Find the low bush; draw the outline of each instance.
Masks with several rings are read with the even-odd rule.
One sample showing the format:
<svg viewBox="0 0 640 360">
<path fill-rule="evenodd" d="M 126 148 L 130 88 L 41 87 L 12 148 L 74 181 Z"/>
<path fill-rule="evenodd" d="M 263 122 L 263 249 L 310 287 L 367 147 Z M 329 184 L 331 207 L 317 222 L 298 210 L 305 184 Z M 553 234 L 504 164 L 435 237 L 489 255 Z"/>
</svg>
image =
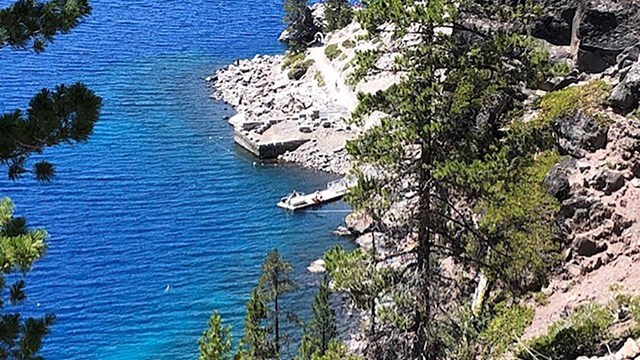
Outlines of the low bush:
<svg viewBox="0 0 640 360">
<path fill-rule="evenodd" d="M 304 52 L 296 53 L 291 52 L 287 52 L 287 53 L 284 58 L 282 64 L 282 68 L 283 70 L 288 68 L 292 65 L 305 59 L 306 55 Z"/>
<path fill-rule="evenodd" d="M 520 351 L 516 358 L 526 360 L 546 359 L 563 360 L 573 360 L 582 355 L 594 353 L 602 342 L 609 338 L 609 327 L 614 323 L 614 317 L 611 310 L 608 306 L 604 306 L 593 303 L 589 303 L 576 309 L 573 315 L 566 319 L 561 320 L 553 324 L 545 335 L 536 338 L 529 342 L 526 349 Z"/>
<path fill-rule="evenodd" d="M 322 75 L 319 71 L 317 71 L 314 76 L 315 79 L 319 87 L 323 87 L 326 85 L 324 79 Z"/>
<path fill-rule="evenodd" d="M 487 327 L 480 335 L 480 339 L 486 350 L 486 358 L 494 359 L 500 358 L 519 337 L 521 337 L 526 327 L 530 324 L 534 314 L 532 309 L 524 306 L 516 305 L 508 306 L 504 303 L 499 303 L 495 309 L 495 316 L 492 318 Z"/>
<path fill-rule="evenodd" d="M 344 47 L 346 49 L 354 48 L 356 44 L 353 40 L 349 39 L 346 40 L 342 42 L 342 47 Z"/>
<path fill-rule="evenodd" d="M 288 73 L 288 78 L 292 80 L 300 80 L 307 72 L 310 66 L 313 65 L 314 61 L 310 59 L 303 61 L 299 61 L 295 63 L 291 66 L 291 70 Z"/>
<path fill-rule="evenodd" d="M 326 56 L 329 60 L 333 60 L 335 59 L 342 54 L 342 51 L 339 49 L 337 44 L 331 44 L 326 47 L 324 52 Z"/>
</svg>

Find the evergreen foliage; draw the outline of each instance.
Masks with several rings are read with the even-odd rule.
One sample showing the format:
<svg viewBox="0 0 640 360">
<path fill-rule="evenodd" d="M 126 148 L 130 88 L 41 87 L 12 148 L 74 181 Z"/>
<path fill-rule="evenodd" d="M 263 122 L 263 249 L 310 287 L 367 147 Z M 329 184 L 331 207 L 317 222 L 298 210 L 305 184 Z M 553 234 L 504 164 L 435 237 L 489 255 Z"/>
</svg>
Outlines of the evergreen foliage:
<svg viewBox="0 0 640 360">
<path fill-rule="evenodd" d="M 287 27 L 287 31 L 291 34 L 291 38 L 288 43 L 292 52 L 296 53 L 301 51 L 307 47 L 307 42 L 310 41 L 315 34 L 309 33 L 309 27 L 313 27 L 313 20 L 309 18 L 310 14 L 307 0 L 284 0 L 284 8 L 285 14 L 284 21 Z"/>
<path fill-rule="evenodd" d="M 338 340 L 335 340 L 330 342 L 328 349 L 324 355 L 314 355 L 313 360 L 363 360 L 361 357 L 350 354 L 346 345 Z"/>
<path fill-rule="evenodd" d="M 602 341 L 607 339 L 609 335 L 608 331 L 614 320 L 613 313 L 609 307 L 592 303 L 580 306 L 569 318 L 558 321 L 551 326 L 546 334 L 534 339 L 519 353 L 517 357 L 524 360 L 534 360 L 540 358 L 563 360 L 573 360 L 580 356 L 595 352 Z"/>
<path fill-rule="evenodd" d="M 369 333 L 370 345 L 365 356 L 378 359 L 420 359 L 465 358 L 477 334 L 478 319 L 463 320 L 463 312 L 454 311 L 468 301 L 470 279 L 456 279 L 442 269 L 443 259 L 449 258 L 470 273 L 488 273 L 492 280 L 502 279 L 501 285 L 516 292 L 531 274 L 543 281 L 552 264 L 546 262 L 558 248 L 553 241 L 553 218 L 558 205 L 542 190 L 539 181 L 558 158 L 553 151 L 542 157 L 535 156 L 541 149 L 529 132 L 523 140 L 503 130 L 509 128 L 522 105 L 521 84 L 536 86 L 552 73 L 547 56 L 529 36 L 502 27 L 476 28 L 464 19 L 475 16 L 497 23 L 507 15 L 516 22 L 527 23 L 527 5 L 511 11 L 473 2 L 373 0 L 356 16 L 372 36 L 391 31 L 395 39 L 410 34 L 420 38 L 403 48 L 392 69 L 375 69 L 376 52 L 359 53 L 356 59 L 356 77 L 381 71 L 401 72 L 404 80 L 382 92 L 363 96 L 354 116 L 360 120 L 377 109 L 389 115 L 381 124 L 347 145 L 356 163 L 374 169 L 375 175 L 361 175 L 359 184 L 349 196 L 353 206 L 371 213 L 384 213 L 391 203 L 406 202 L 406 217 L 394 217 L 395 225 L 384 224 L 382 231 L 391 238 L 389 249 L 396 252 L 381 259 L 374 256 L 346 255 L 333 251 L 327 254 L 327 268 L 337 284 L 342 284 L 359 308 L 368 312 L 370 307 L 380 307 L 379 326 Z M 390 270 L 379 288 L 363 288 L 372 275 L 358 269 L 380 270 L 378 263 L 392 257 L 403 257 L 402 267 Z M 385 305 L 376 306 L 374 298 L 385 298 Z M 405 201 L 406 193 L 415 194 L 415 200 Z M 527 265 L 520 274 L 515 270 L 518 265 Z M 544 245 L 539 256 L 535 250 L 537 245 Z M 532 265 L 526 262 L 528 256 L 535 256 Z"/>
<path fill-rule="evenodd" d="M 245 360 L 259 360 L 274 359 L 278 357 L 274 344 L 269 338 L 271 331 L 266 325 L 269 313 L 266 303 L 256 287 L 252 292 L 250 299 L 247 303 L 246 307 L 247 313 L 245 317 L 245 326 L 243 338 L 242 338 L 235 358 Z"/>
<path fill-rule="evenodd" d="M 231 355 L 232 342 L 231 337 L 231 330 L 230 326 L 223 326 L 221 317 L 217 312 L 213 312 L 209 320 L 209 326 L 200 339 L 199 344 L 199 360 L 231 360 Z"/>
<path fill-rule="evenodd" d="M 97 120 L 101 106 L 101 99 L 83 84 L 77 83 L 70 86 L 60 85 L 53 91 L 45 89 L 33 97 L 26 112 L 18 110 L 0 116 L 0 162 L 7 167 L 9 179 L 15 180 L 27 173 L 26 162 L 30 155 L 42 153 L 45 148 L 61 144 L 67 144 L 78 143 L 87 141 Z M 34 165 L 33 172 L 36 178 L 41 181 L 50 181 L 54 174 L 54 167 L 48 161 L 40 161 Z"/>
<path fill-rule="evenodd" d="M 337 329 L 335 323 L 335 314 L 329 303 L 330 296 L 329 281 L 325 275 L 313 300 L 312 307 L 313 317 L 306 328 L 299 351 L 298 360 L 311 360 L 315 357 L 324 356 L 329 348 L 330 342 L 337 337 Z"/>
<path fill-rule="evenodd" d="M 0 308 L 2 312 L 0 319 L 0 359 L 38 359 L 37 353 L 41 348 L 43 339 L 49 332 L 49 328 L 53 323 L 56 317 L 52 314 L 48 314 L 40 318 L 26 317 L 17 312 L 7 312 L 7 306 L 18 306 L 26 300 L 24 275 L 45 252 L 47 233 L 41 229 L 29 229 L 25 218 L 14 217 L 13 212 L 14 207 L 10 200 L 5 198 L 0 201 L 0 270 L 0 289 L 3 295 L 0 301 Z M 15 281 L 10 286 L 6 283 L 8 274 Z"/>
<path fill-rule="evenodd" d="M 520 337 L 533 318 L 534 313 L 533 309 L 524 306 L 516 305 L 509 306 L 504 302 L 498 304 L 494 310 L 494 316 L 484 330 L 479 336 L 479 340 L 483 344 L 485 351 L 483 358 L 490 359 L 499 359 L 509 350 L 509 346 Z"/>
<path fill-rule="evenodd" d="M 43 52 L 47 44 L 52 42 L 55 36 L 60 33 L 65 34 L 75 27 L 83 18 L 90 14 L 91 8 L 87 0 L 52 0 L 48 2 L 44 2 L 33 0 L 20 0 L 5 9 L 0 9 L 0 48 L 7 46 L 19 49 L 24 49 L 30 47 L 37 52 Z"/>
<path fill-rule="evenodd" d="M 92 132 L 101 108 L 101 99 L 83 84 L 77 83 L 69 86 L 59 85 L 53 90 L 43 89 L 32 98 L 26 111 L 17 110 L 0 115 L 0 164 L 6 168 L 10 180 L 16 180 L 31 171 L 37 180 L 44 182 L 51 180 L 54 175 L 54 166 L 45 160 L 33 164 L 32 170 L 27 170 L 27 161 L 31 155 L 41 153 L 48 147 L 63 144 L 72 144 L 86 141 Z M 17 311 L 7 311 L 8 307 L 22 304 L 26 300 L 24 275 L 45 252 L 47 233 L 40 229 L 29 229 L 25 219 L 13 216 L 13 205 L 9 199 L 2 199 L 0 203 L 0 264 L 2 273 L 0 281 L 3 297 L 0 302 L 2 310 L 0 328 L 0 359 L 42 359 L 38 354 L 43 341 L 55 319 L 53 313 L 40 317 L 24 316 Z M 44 51 L 47 44 L 51 43 L 56 35 L 67 33 L 91 12 L 91 8 L 86 0 L 52 0 L 48 2 L 29 0 L 19 0 L 8 7 L 0 10 L 0 48 L 25 49 L 30 48 L 37 53 Z M 7 278 L 15 280 L 9 287 L 6 282 Z"/>
<path fill-rule="evenodd" d="M 7 167 L 9 179 L 15 180 L 27 172 L 26 161 L 30 155 L 42 153 L 45 148 L 65 143 L 69 144 L 86 141 L 92 132 L 101 107 L 101 99 L 83 84 L 78 83 L 70 86 L 60 85 L 53 91 L 44 89 L 32 98 L 26 112 L 18 110 L 0 115 L 0 163 Z M 67 33 L 91 12 L 91 8 L 86 0 L 52 0 L 48 2 L 29 0 L 20 0 L 8 7 L 0 10 L 0 48 L 7 46 L 17 49 L 24 49 L 30 47 L 36 52 L 42 52 L 48 43 L 52 42 L 55 36 L 60 33 Z M 53 165 L 46 161 L 41 161 L 33 165 L 33 172 L 39 181 L 50 181 L 54 174 Z"/>
<path fill-rule="evenodd" d="M 324 12 L 326 20 L 326 27 L 325 31 L 329 32 L 336 30 L 341 29 L 350 24 L 353 18 L 353 11 L 350 5 L 348 0 L 325 0 L 324 5 L 325 5 Z"/>
<path fill-rule="evenodd" d="M 273 307 L 270 312 L 273 326 L 272 332 L 274 337 L 273 342 L 274 350 L 278 357 L 281 353 L 284 338 L 280 328 L 283 315 L 291 315 L 291 313 L 281 309 L 281 296 L 292 291 L 296 288 L 295 284 L 290 276 L 293 269 L 290 263 L 286 262 L 277 249 L 268 253 L 262 266 L 262 274 L 259 280 L 258 288 L 260 296 L 264 301 L 273 303 Z"/>
</svg>

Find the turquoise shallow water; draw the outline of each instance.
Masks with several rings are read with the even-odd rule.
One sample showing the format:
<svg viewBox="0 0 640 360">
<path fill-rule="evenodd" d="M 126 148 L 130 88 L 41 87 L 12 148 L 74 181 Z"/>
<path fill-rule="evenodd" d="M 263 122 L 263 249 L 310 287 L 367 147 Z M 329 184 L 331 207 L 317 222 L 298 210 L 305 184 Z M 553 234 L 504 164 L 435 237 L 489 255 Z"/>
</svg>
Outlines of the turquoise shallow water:
<svg viewBox="0 0 640 360">
<path fill-rule="evenodd" d="M 237 58 L 251 57 L 257 53 L 277 53 L 283 50 L 276 37 L 281 29 L 281 1 L 206 1 L 94 0 L 94 14 L 69 35 L 61 36 L 41 56 L 25 51 L 0 50 L 0 112 L 26 107 L 30 97 L 39 89 L 63 82 L 85 81 L 104 99 L 104 110 L 94 135 L 86 145 L 50 149 L 43 155 L 57 165 L 58 177 L 48 186 L 25 179 L 15 183 L 0 178 L 0 196 L 10 196 L 16 204 L 18 214 L 27 216 L 33 226 L 45 226 L 51 235 L 49 253 L 27 277 L 29 298 L 24 310 L 37 313 L 55 312 L 59 318 L 42 352 L 47 359 L 193 359 L 196 355 L 198 338 L 212 309 L 218 309 L 240 335 L 245 300 L 256 281 L 264 253 L 276 246 L 294 266 L 301 289 L 287 298 L 288 306 L 305 316 L 317 277 L 304 272 L 306 266 L 334 244 L 350 245 L 330 233 L 340 223 L 348 206 L 339 202 L 317 211 L 291 215 L 274 207 L 278 199 L 293 188 L 309 192 L 335 177 L 291 167 L 253 164 L 254 160 L 232 143 L 231 130 L 222 117 L 232 112 L 225 105 L 208 99 L 210 91 L 201 79 Z M 0 0 L 0 7 L 11 2 Z"/>
</svg>

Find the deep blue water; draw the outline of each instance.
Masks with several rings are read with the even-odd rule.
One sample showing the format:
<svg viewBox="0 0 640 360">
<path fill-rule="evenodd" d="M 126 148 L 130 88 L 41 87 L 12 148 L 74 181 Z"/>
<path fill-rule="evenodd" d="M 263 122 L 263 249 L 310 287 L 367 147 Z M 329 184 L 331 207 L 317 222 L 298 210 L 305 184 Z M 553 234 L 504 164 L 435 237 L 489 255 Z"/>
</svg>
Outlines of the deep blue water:
<svg viewBox="0 0 640 360">
<path fill-rule="evenodd" d="M 46 150 L 44 157 L 57 165 L 57 176 L 51 184 L 41 185 L 28 178 L 12 183 L 0 172 L 0 196 L 11 196 L 19 214 L 27 217 L 33 226 L 45 226 L 51 236 L 48 254 L 28 275 L 26 310 L 38 314 L 54 312 L 59 316 L 42 354 L 49 359 L 194 359 L 197 353 L 197 339 L 204 329 L 211 310 L 217 309 L 234 328 L 234 335 L 240 335 L 245 302 L 257 279 L 264 254 L 276 246 L 293 265 L 302 289 L 289 297 L 289 306 L 304 314 L 318 278 L 304 272 L 306 265 L 336 243 L 347 244 L 330 233 L 342 220 L 347 205 L 338 203 L 324 207 L 322 211 L 291 215 L 274 207 L 278 199 L 293 188 L 307 192 L 326 183 L 332 176 L 282 166 L 253 164 L 253 159 L 233 145 L 230 127 L 221 118 L 232 110 L 208 98 L 210 91 L 201 79 L 235 59 L 283 51 L 276 39 L 281 28 L 281 0 L 257 1 L 185 0 L 93 0 L 94 14 L 68 35 L 61 36 L 40 56 L 28 51 L 0 50 L 0 112 L 26 107 L 29 99 L 41 88 L 79 81 L 85 82 L 104 99 L 104 109 L 94 135 L 87 144 Z M 0 7 L 12 3 L 8 0 L 0 0 Z"/>
</svg>

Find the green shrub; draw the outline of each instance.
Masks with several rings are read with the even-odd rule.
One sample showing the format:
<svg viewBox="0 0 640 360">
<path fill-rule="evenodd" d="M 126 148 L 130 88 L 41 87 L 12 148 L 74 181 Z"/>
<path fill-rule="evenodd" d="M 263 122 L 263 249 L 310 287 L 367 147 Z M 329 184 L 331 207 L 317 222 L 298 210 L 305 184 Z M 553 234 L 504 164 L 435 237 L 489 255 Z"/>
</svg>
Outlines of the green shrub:
<svg viewBox="0 0 640 360">
<path fill-rule="evenodd" d="M 314 76 L 315 79 L 319 87 L 323 87 L 326 85 L 323 77 L 321 73 L 322 72 L 317 71 Z"/>
<path fill-rule="evenodd" d="M 327 25 L 325 30 L 330 32 L 334 30 L 341 29 L 350 24 L 353 18 L 353 11 L 348 0 L 324 0 L 325 8 L 324 12 L 326 20 Z"/>
<path fill-rule="evenodd" d="M 560 206 L 557 200 L 546 192 L 541 184 L 551 167 L 560 160 L 560 156 L 551 150 L 538 155 L 536 159 L 525 160 L 517 167 L 505 166 L 499 161 L 494 162 L 488 161 L 482 164 L 472 164 L 468 170 L 471 174 L 496 173 L 507 173 L 512 179 L 508 187 L 500 181 L 492 181 L 491 176 L 479 180 L 491 195 L 477 205 L 476 211 L 484 215 L 479 224 L 494 242 L 493 251 L 487 252 L 485 259 L 492 270 L 487 272 L 488 277 L 500 282 L 516 293 L 520 293 L 539 288 L 547 282 L 549 273 L 559 263 L 561 250 L 560 244 L 555 241 L 556 228 L 555 219 Z M 482 245 L 471 241 L 467 246 L 467 252 L 471 254 L 481 253 Z"/>
<path fill-rule="evenodd" d="M 597 111 L 608 95 L 611 87 L 603 81 L 594 81 L 585 85 L 570 87 L 549 93 L 539 100 L 537 105 L 538 115 L 533 120 L 526 122 L 519 120 L 514 121 L 509 128 L 509 137 L 507 141 L 515 153 L 533 154 L 537 152 L 551 149 L 555 147 L 555 141 L 553 135 L 552 123 L 555 119 L 575 115 L 578 111 L 582 111 L 586 114 L 594 117 L 599 124 L 606 125 L 611 121 L 607 116 L 602 114 Z"/>
<path fill-rule="evenodd" d="M 499 303 L 495 309 L 495 315 L 489 323 L 486 329 L 480 334 L 479 338 L 485 349 L 486 358 L 492 359 L 499 358 L 508 350 L 509 346 L 515 342 L 522 334 L 533 318 L 534 312 L 532 309 L 524 306 L 516 305 L 508 306 L 504 303 Z"/>
<path fill-rule="evenodd" d="M 348 84 L 353 86 L 357 85 L 360 81 L 366 77 L 370 70 L 374 68 L 375 64 L 379 59 L 382 54 L 381 52 L 372 50 L 368 50 L 366 51 L 356 51 L 355 56 L 351 61 L 354 70 L 349 76 L 347 80 Z"/>
<path fill-rule="evenodd" d="M 303 61 L 307 55 L 303 52 L 297 53 L 291 52 L 287 52 L 287 53 L 284 58 L 281 65 L 283 70 L 300 61 Z"/>
<path fill-rule="evenodd" d="M 546 293 L 542 292 L 537 292 L 534 296 L 534 301 L 540 306 L 544 306 L 548 304 L 549 302 L 549 297 Z"/>
<path fill-rule="evenodd" d="M 572 316 L 552 324 L 547 333 L 530 341 L 526 349 L 520 351 L 517 358 L 525 360 L 534 360 L 540 358 L 559 360 L 574 360 L 579 356 L 594 353 L 603 340 L 608 340 L 609 334 L 608 328 L 613 324 L 614 317 L 609 307 L 591 303 L 578 307 Z"/>
<path fill-rule="evenodd" d="M 577 111 L 582 110 L 593 115 L 595 109 L 606 99 L 610 92 L 610 85 L 600 80 L 598 81 L 593 81 L 585 85 L 569 87 L 558 91 L 552 92 L 543 97 L 540 102 L 539 107 L 540 114 L 538 119 L 543 123 L 548 124 L 555 119 L 567 116 L 574 115 Z"/>
<path fill-rule="evenodd" d="M 342 47 L 344 47 L 346 49 L 354 48 L 356 44 L 353 40 L 349 39 L 346 40 L 342 42 Z"/>
<path fill-rule="evenodd" d="M 300 80 L 307 72 L 310 66 L 315 62 L 311 59 L 308 60 L 295 62 L 288 73 L 288 78 L 292 80 Z"/>
<path fill-rule="evenodd" d="M 324 52 L 326 56 L 329 60 L 333 60 L 342 54 L 342 51 L 339 49 L 337 44 L 330 44 L 325 48 Z"/>
</svg>

